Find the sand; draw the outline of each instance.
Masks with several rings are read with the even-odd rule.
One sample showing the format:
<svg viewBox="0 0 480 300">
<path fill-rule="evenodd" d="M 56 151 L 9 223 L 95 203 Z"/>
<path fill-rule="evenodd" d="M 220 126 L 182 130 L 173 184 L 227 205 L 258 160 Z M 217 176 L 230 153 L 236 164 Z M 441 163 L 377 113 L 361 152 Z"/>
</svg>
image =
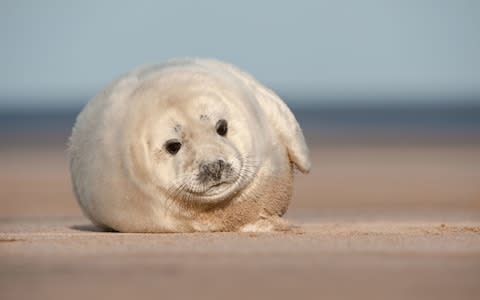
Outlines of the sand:
<svg viewBox="0 0 480 300">
<path fill-rule="evenodd" d="M 81 216 L 70 189 L 67 165 L 62 151 L 56 147 L 45 147 L 37 150 L 0 149 L 0 299 L 85 299 L 91 297 L 130 299 L 140 297 L 162 299 L 271 299 L 480 299 L 480 145 L 333 145 L 313 146 L 314 171 L 308 176 L 297 175 L 294 198 L 286 218 L 303 227 L 304 233 L 240 234 L 236 233 L 154 234 L 126 234 L 100 231 Z"/>
</svg>

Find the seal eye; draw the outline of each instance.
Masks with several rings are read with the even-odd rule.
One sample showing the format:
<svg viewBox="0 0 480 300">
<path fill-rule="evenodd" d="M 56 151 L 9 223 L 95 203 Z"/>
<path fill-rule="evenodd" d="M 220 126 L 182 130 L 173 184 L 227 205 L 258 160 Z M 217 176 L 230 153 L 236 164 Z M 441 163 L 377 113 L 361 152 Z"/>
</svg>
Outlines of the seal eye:
<svg viewBox="0 0 480 300">
<path fill-rule="evenodd" d="M 168 152 L 173 155 L 175 155 L 180 149 L 182 145 L 178 140 L 173 139 L 166 142 L 165 147 Z"/>
<path fill-rule="evenodd" d="M 225 136 L 227 134 L 228 130 L 228 125 L 226 120 L 222 119 L 218 121 L 216 125 L 216 132 L 221 136 Z"/>
</svg>

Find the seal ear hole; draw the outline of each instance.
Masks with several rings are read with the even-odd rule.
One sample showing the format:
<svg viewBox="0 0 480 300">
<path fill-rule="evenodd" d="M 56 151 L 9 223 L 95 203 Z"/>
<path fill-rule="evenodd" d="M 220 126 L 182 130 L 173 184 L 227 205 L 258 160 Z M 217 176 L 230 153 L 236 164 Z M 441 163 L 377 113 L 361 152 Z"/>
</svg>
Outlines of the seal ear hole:
<svg viewBox="0 0 480 300">
<path fill-rule="evenodd" d="M 216 132 L 221 136 L 225 136 L 227 134 L 228 130 L 228 124 L 226 120 L 222 119 L 218 121 L 216 125 Z"/>
<path fill-rule="evenodd" d="M 170 154 L 174 155 L 181 149 L 182 145 L 179 141 L 175 139 L 170 139 L 172 140 L 168 140 L 165 144 L 165 148 Z"/>
</svg>

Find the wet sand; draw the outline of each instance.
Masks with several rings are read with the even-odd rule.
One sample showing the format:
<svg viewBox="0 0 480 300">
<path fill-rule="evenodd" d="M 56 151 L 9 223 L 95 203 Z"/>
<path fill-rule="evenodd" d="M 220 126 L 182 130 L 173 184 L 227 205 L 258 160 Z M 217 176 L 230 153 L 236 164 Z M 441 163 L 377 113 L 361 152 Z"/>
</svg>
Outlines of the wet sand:
<svg viewBox="0 0 480 300">
<path fill-rule="evenodd" d="M 67 165 L 62 150 L 55 147 L 44 147 L 32 150 L 0 149 L 0 299 L 84 299 L 90 297 L 192 299 L 302 298 L 309 299 L 478 299 L 480 295 L 480 146 L 476 144 L 355 145 L 341 144 L 319 144 L 312 147 L 314 169 L 310 175 L 297 175 L 294 196 L 287 218 L 294 223 L 302 225 L 304 233 L 241 234 L 237 233 L 151 234 L 125 234 L 99 231 L 82 217 L 71 192 Z"/>
</svg>

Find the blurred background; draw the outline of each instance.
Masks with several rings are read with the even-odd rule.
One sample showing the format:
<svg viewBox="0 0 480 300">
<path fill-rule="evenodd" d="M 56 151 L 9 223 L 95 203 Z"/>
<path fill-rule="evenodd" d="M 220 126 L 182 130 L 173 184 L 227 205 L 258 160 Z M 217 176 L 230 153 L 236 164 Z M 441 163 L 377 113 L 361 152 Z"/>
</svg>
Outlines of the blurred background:
<svg viewBox="0 0 480 300">
<path fill-rule="evenodd" d="M 480 143 L 480 1 L 449 0 L 226 1 L 0 0 L 0 299 L 72 299 L 99 298 L 132 299 L 140 296 L 196 299 L 299 298 L 390 299 L 479 299 Z M 311 152 L 313 168 L 310 174 L 296 176 L 294 195 L 286 217 L 295 224 L 304 224 L 314 232 L 265 234 L 114 234 L 97 231 L 82 214 L 73 196 L 65 147 L 77 114 L 87 102 L 109 82 L 137 66 L 182 56 L 211 57 L 230 62 L 249 72 L 281 96 L 295 114 L 304 131 Z"/>
<path fill-rule="evenodd" d="M 182 56 L 211 57 L 231 62 L 249 72 L 280 95 L 293 110 L 304 130 L 312 152 L 313 170 L 309 176 L 297 176 L 295 195 L 289 213 L 292 218 L 354 219 L 429 218 L 442 219 L 480 220 L 480 3 L 476 1 L 260 1 L 227 2 L 223 1 L 3 1 L 0 8 L 0 217 L 9 218 L 40 216 L 81 216 L 72 194 L 65 153 L 66 143 L 76 116 L 86 102 L 111 80 L 137 66 Z"/>
</svg>

